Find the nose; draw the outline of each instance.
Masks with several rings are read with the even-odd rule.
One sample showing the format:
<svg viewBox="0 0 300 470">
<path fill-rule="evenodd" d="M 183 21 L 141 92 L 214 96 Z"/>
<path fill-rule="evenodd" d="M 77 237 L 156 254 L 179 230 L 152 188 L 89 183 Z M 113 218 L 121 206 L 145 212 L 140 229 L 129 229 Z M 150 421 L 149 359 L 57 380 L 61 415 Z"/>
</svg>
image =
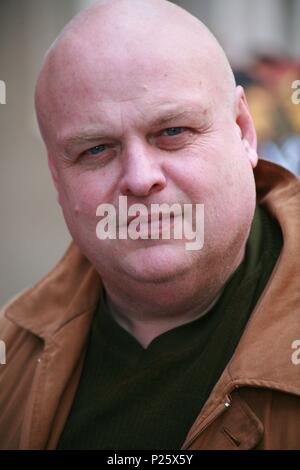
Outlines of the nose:
<svg viewBox="0 0 300 470">
<path fill-rule="evenodd" d="M 147 146 L 142 144 L 138 145 L 131 145 L 131 148 L 127 150 L 123 160 L 123 172 L 120 184 L 120 190 L 123 195 L 141 197 L 149 196 L 151 193 L 161 191 L 166 185 L 166 178 L 158 160 L 156 157 L 154 149 L 147 148 Z"/>
</svg>

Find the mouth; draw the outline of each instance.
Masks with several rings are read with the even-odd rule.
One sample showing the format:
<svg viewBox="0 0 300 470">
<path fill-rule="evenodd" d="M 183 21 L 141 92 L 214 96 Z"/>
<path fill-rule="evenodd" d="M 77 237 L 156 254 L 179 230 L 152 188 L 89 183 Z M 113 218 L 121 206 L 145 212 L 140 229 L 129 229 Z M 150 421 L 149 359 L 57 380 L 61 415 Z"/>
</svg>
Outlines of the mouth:
<svg viewBox="0 0 300 470">
<path fill-rule="evenodd" d="M 152 214 L 152 215 L 136 217 L 130 217 L 128 224 L 128 232 L 134 227 L 129 226 L 131 221 L 136 220 L 136 225 L 133 230 L 138 233 L 139 233 L 142 240 L 146 239 L 147 240 L 160 240 L 162 237 L 164 240 L 173 238 L 171 234 L 174 226 L 174 215 Z"/>
<path fill-rule="evenodd" d="M 148 226 L 153 224 L 154 226 L 159 225 L 159 227 L 161 227 L 164 220 L 164 224 L 166 221 L 170 221 L 170 225 L 174 220 L 174 214 L 168 214 L 170 213 L 165 214 L 161 212 L 159 213 L 154 214 L 150 214 L 147 216 L 141 216 L 137 215 L 128 217 L 127 220 L 127 227 L 129 226 L 132 221 L 138 219 L 138 224 L 143 226 L 148 225 Z"/>
</svg>

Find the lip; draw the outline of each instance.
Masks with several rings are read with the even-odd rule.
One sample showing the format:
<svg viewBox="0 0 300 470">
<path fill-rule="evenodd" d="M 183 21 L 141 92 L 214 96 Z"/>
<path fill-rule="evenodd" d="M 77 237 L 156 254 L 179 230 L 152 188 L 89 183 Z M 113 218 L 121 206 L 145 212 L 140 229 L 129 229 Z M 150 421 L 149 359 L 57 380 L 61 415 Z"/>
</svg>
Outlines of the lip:
<svg viewBox="0 0 300 470">
<path fill-rule="evenodd" d="M 147 238 L 151 239 L 153 237 L 157 240 L 156 236 L 160 238 L 167 229 L 172 230 L 174 225 L 174 220 L 175 220 L 173 215 L 170 216 L 170 222 L 166 225 L 165 221 L 164 224 L 161 216 L 158 220 L 158 217 L 153 218 L 151 223 L 151 217 L 145 218 L 140 218 L 138 224 L 137 228 L 140 234 L 147 234 Z M 173 232 L 168 232 L 171 233 Z"/>
<path fill-rule="evenodd" d="M 131 216 L 127 218 L 127 227 L 128 227 L 130 223 L 134 220 L 138 218 L 139 220 L 139 224 L 142 225 L 151 225 L 151 223 L 157 223 L 159 220 L 159 226 L 161 226 L 165 214 L 161 213 L 157 214 L 149 214 L 147 217 L 135 215 L 136 216 Z M 174 219 L 174 214 L 170 214 L 170 223 L 173 223 Z"/>
</svg>

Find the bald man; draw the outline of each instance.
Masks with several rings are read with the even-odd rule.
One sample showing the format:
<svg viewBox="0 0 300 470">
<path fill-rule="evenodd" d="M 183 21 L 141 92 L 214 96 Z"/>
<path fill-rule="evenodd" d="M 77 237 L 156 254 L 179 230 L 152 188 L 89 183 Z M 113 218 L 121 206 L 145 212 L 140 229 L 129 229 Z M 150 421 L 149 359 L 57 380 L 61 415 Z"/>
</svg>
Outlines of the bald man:
<svg viewBox="0 0 300 470">
<path fill-rule="evenodd" d="M 7 346 L 7 361 L 0 369 L 0 447 L 4 449 L 300 449 L 300 334 L 299 317 L 300 295 L 300 183 L 285 169 L 257 159 L 255 131 L 242 87 L 236 87 L 231 68 L 218 42 L 201 22 L 180 8 L 164 0 L 106 0 L 97 3 L 71 20 L 46 55 L 36 86 L 36 111 L 60 205 L 73 242 L 64 257 L 46 277 L 3 309 L 0 336 Z M 196 237 L 202 229 L 204 238 L 196 249 L 187 249 L 190 232 Z M 169 211 L 169 237 L 164 237 L 162 206 Z M 188 231 L 175 237 L 178 219 Z M 104 237 L 101 229 L 103 220 L 110 226 Z M 191 208 L 189 220 L 183 209 Z M 179 212 L 170 210 L 175 204 Z"/>
</svg>

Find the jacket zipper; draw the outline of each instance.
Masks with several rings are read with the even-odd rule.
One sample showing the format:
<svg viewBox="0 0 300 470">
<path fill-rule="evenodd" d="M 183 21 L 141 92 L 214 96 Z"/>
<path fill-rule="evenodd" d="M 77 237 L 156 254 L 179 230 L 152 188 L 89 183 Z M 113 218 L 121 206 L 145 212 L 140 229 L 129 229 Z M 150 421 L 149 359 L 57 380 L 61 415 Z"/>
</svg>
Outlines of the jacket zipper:
<svg viewBox="0 0 300 470">
<path fill-rule="evenodd" d="M 231 407 L 232 399 L 230 395 L 227 395 L 224 402 L 217 407 L 211 415 L 209 419 L 204 426 L 200 428 L 198 432 L 190 439 L 184 447 L 182 447 L 182 450 L 187 450 L 190 445 L 198 438 L 200 434 L 204 432 L 207 428 L 209 426 L 220 416 Z"/>
</svg>

